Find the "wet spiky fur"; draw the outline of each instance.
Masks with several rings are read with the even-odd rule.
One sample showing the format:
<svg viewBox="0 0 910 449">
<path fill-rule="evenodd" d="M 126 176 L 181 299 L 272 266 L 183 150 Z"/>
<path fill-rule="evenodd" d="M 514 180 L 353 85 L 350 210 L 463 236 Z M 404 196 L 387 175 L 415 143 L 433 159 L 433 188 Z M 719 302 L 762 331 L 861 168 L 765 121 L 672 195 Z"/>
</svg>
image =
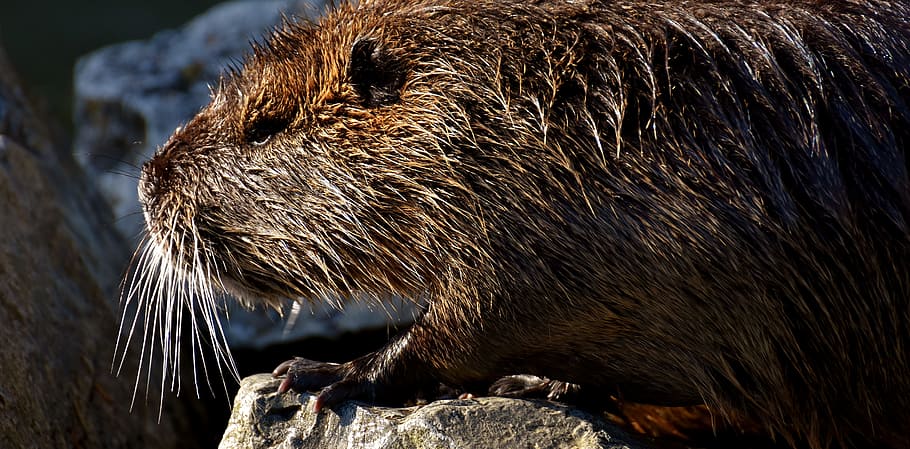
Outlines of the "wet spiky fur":
<svg viewBox="0 0 910 449">
<path fill-rule="evenodd" d="M 487 382 L 506 374 L 531 373 L 619 393 L 631 400 L 669 404 L 705 402 L 722 416 L 737 413 L 752 417 L 788 440 L 823 447 L 873 441 L 896 447 L 910 447 L 905 427 L 910 420 L 910 239 L 910 187 L 905 149 L 910 139 L 910 8 L 906 1 L 809 1 L 730 2 L 380 0 L 340 6 L 315 25 L 288 21 L 215 90 L 211 104 L 171 138 L 144 167 L 140 190 L 150 234 L 136 289 L 138 297 L 214 298 L 211 292 L 224 289 L 251 303 L 281 304 L 286 298 L 425 297 L 429 308 L 412 329 L 384 350 L 349 365 L 345 379 L 362 378 L 377 386 L 438 380 L 457 385 Z"/>
</svg>

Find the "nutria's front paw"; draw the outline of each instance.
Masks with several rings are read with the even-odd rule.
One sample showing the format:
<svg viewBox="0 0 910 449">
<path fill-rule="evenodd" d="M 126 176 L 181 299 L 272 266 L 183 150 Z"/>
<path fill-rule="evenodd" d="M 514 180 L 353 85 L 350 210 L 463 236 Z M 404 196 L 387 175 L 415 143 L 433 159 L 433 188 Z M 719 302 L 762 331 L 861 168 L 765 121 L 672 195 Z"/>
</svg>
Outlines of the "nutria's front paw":
<svg viewBox="0 0 910 449">
<path fill-rule="evenodd" d="M 320 362 L 298 357 L 280 364 L 271 374 L 276 378 L 284 376 L 278 390 L 279 393 L 284 393 L 292 389 L 298 392 L 319 391 L 314 407 L 315 411 L 319 412 L 322 408 L 333 406 L 350 399 L 362 399 L 375 400 L 377 392 L 377 382 L 364 376 L 355 374 L 356 370 L 352 369 L 353 362 L 342 364 Z"/>
<path fill-rule="evenodd" d="M 281 363 L 271 374 L 275 378 L 285 376 L 278 389 L 278 393 L 284 393 L 291 389 L 300 392 L 319 390 L 337 382 L 343 378 L 344 370 L 343 365 L 332 363 L 314 361 L 298 357 Z"/>
</svg>

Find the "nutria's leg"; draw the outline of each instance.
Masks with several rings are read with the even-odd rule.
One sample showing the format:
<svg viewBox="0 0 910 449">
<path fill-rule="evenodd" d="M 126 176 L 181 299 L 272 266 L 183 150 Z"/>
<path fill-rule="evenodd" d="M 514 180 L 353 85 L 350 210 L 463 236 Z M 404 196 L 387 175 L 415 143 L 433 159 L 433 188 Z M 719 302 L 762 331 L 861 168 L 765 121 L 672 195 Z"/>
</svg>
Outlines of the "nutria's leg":
<svg viewBox="0 0 910 449">
<path fill-rule="evenodd" d="M 282 363 L 273 372 L 274 377 L 285 376 L 278 391 L 283 392 L 290 390 L 319 392 L 315 406 L 317 410 L 335 405 L 350 399 L 393 405 L 417 398 L 430 399 L 437 398 L 441 384 L 466 392 L 483 393 L 498 378 L 517 371 L 503 366 L 501 356 L 513 356 L 521 360 L 525 352 L 521 345 L 513 345 L 515 328 L 507 318 L 481 326 L 474 324 L 478 319 L 450 312 L 455 300 L 430 302 L 426 311 L 416 322 L 377 351 L 342 364 L 324 363 L 298 358 Z M 503 315 L 502 311 L 483 309 L 475 312 L 480 316 Z M 461 310 L 470 310 L 477 307 L 477 302 L 468 298 Z M 491 303 L 480 303 L 486 307 Z"/>
</svg>

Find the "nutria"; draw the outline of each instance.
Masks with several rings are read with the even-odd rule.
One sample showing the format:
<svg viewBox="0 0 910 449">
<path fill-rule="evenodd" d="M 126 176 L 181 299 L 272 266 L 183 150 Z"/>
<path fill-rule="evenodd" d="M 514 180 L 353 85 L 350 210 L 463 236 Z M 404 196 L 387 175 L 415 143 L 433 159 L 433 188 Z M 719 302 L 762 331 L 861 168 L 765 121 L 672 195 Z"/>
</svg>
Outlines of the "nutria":
<svg viewBox="0 0 910 449">
<path fill-rule="evenodd" d="M 351 398 L 394 403 L 437 381 L 471 391 L 510 373 L 544 376 L 639 402 L 672 405 L 706 402 L 716 414 L 750 416 L 784 439 L 820 447 L 874 444 L 909 448 L 910 396 L 910 184 L 905 148 L 910 140 L 910 4 L 906 1 L 666 1 L 376 0 L 338 6 L 316 24 L 289 19 L 220 82 L 209 105 L 170 138 L 143 167 L 139 189 L 149 232 L 133 291 L 154 318 L 151 337 L 175 332 L 180 302 L 202 307 L 212 336 L 220 341 L 211 299 L 222 289 L 246 303 L 279 306 L 289 300 L 408 297 L 427 304 L 416 323 L 378 352 L 338 365 L 295 358 L 275 370 L 286 389 L 319 391 L 317 409 Z M 176 361 L 169 339 L 164 359 Z"/>
</svg>

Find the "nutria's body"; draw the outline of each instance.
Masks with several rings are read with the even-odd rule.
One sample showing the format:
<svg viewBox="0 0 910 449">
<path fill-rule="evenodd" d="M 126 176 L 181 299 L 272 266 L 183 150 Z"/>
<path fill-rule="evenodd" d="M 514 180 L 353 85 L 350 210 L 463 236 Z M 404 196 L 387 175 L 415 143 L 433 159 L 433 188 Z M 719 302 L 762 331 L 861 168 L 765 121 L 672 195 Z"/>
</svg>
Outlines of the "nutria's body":
<svg viewBox="0 0 910 449">
<path fill-rule="evenodd" d="M 407 396 L 422 385 L 439 381 L 470 388 L 516 372 L 543 375 L 642 402 L 685 404 L 706 401 L 716 412 L 746 414 L 786 437 L 818 444 L 875 442 L 909 448 L 910 398 L 910 181 L 905 151 L 910 138 L 910 8 L 906 1 L 817 2 L 808 0 L 729 2 L 387 0 L 340 6 L 317 25 L 286 24 L 221 83 L 210 103 L 144 166 L 140 190 L 150 233 L 149 253 L 171 289 L 180 279 L 205 297 L 222 287 L 247 302 L 279 303 L 285 298 L 386 297 L 396 295 L 427 300 L 427 310 L 409 330 L 380 351 L 347 364 L 331 365 L 297 359 L 279 368 L 287 377 L 281 389 L 321 389 L 320 405 L 351 398 L 388 400 Z"/>
</svg>

